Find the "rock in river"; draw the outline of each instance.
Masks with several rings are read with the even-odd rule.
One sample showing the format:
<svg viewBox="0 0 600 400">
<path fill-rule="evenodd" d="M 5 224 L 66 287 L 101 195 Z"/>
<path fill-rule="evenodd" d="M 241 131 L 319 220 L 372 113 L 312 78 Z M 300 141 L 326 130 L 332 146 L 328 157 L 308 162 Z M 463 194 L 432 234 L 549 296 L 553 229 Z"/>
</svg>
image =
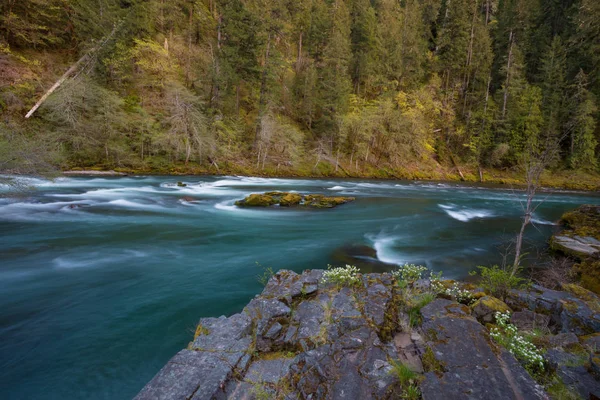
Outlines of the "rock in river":
<svg viewBox="0 0 600 400">
<path fill-rule="evenodd" d="M 319 208 L 332 208 L 355 200 L 355 197 L 344 197 L 338 196 L 334 197 L 330 197 L 320 194 L 302 194 L 287 192 L 267 192 L 262 194 L 251 194 L 244 199 L 235 202 L 235 205 L 241 207 L 267 207 L 277 205 L 283 207 L 296 207 Z"/>
</svg>

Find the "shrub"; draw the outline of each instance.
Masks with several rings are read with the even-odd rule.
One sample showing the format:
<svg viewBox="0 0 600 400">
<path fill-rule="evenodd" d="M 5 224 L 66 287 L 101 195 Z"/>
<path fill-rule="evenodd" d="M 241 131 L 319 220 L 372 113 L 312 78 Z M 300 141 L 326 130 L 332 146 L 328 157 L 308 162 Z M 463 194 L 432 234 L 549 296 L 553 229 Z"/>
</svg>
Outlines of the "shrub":
<svg viewBox="0 0 600 400">
<path fill-rule="evenodd" d="M 517 276 L 512 274 L 510 270 L 501 268 L 496 265 L 492 267 L 479 266 L 480 274 L 481 278 L 480 283 L 481 287 L 488 293 L 505 301 L 507 295 L 510 290 L 520 288 L 525 286 L 525 281 Z M 477 272 L 473 272 L 472 275 L 477 275 Z"/>
<path fill-rule="evenodd" d="M 523 335 L 519 334 L 516 326 L 509 323 L 510 317 L 510 312 L 504 312 L 506 313 L 496 312 L 495 316 L 497 323 L 497 327 L 492 328 L 489 335 L 498 343 L 504 347 L 520 361 L 529 372 L 544 371 L 544 360 L 541 352 L 530 340 L 526 339 Z"/>
<path fill-rule="evenodd" d="M 262 273 L 258 275 L 257 274 L 257 279 L 261 285 L 266 286 L 271 277 L 275 275 L 275 273 L 271 267 L 264 267 L 260 264 L 257 261 L 256 264 L 257 266 L 262 269 Z"/>
<path fill-rule="evenodd" d="M 322 283 L 333 283 L 339 286 L 352 286 L 357 284 L 360 282 L 360 278 L 358 277 L 359 269 L 354 266 L 347 265 L 344 267 L 340 267 L 334 268 L 330 265 L 328 265 L 328 270 L 324 272 L 322 279 Z"/>
</svg>

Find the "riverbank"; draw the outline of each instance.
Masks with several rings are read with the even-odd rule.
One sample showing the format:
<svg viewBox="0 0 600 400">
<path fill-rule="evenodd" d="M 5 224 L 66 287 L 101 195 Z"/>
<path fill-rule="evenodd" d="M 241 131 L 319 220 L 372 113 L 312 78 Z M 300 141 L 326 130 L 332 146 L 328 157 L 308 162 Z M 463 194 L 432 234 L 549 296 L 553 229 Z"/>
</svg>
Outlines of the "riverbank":
<svg viewBox="0 0 600 400">
<path fill-rule="evenodd" d="M 421 279 L 421 272 L 408 265 L 394 273 L 362 274 L 351 268 L 325 271 L 308 269 L 301 274 L 283 270 L 272 277 L 261 294 L 252 300 L 241 313 L 226 317 L 200 319 L 192 342 L 169 361 L 138 395 L 136 399 L 309 399 L 438 399 L 441 393 L 448 399 L 557 399 L 600 396 L 600 382 L 596 376 L 600 371 L 600 310 L 598 297 L 576 285 L 565 285 L 560 292 L 538 286 L 510 290 L 503 300 L 492 296 L 495 290 L 438 278 Z"/>
<path fill-rule="evenodd" d="M 268 178 L 310 178 L 319 179 L 324 178 L 406 180 L 477 183 L 482 183 L 504 185 L 518 188 L 526 185 L 523 174 L 516 171 L 492 169 L 483 170 L 481 179 L 477 170 L 466 166 L 460 168 L 460 175 L 456 168 L 432 167 L 423 169 L 422 166 L 412 166 L 399 170 L 380 169 L 374 168 L 354 170 L 341 168 L 335 169 L 335 165 L 322 163 L 316 168 L 307 167 L 294 169 L 285 167 L 260 169 L 241 165 L 223 165 L 217 168 L 213 165 L 206 167 L 196 165 L 190 166 L 180 165 L 163 168 L 119 168 L 107 169 L 101 166 L 84 168 L 76 167 L 62 172 L 69 175 L 91 175 L 106 172 L 116 175 L 173 175 L 177 176 L 190 175 L 202 175 L 225 176 L 231 175 L 263 177 Z M 600 174 L 565 170 L 561 171 L 544 172 L 541 179 L 541 186 L 550 189 L 593 191 L 600 191 Z"/>
</svg>

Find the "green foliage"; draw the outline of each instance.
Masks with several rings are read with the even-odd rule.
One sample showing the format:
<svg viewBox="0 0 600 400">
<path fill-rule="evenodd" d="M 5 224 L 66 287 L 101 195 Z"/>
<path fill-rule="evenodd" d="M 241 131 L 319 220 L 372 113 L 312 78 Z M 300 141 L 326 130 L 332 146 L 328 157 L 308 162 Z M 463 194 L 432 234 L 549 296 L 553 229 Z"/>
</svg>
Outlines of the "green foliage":
<svg viewBox="0 0 600 400">
<path fill-rule="evenodd" d="M 391 372 L 395 376 L 403 387 L 408 385 L 414 382 L 419 375 L 415 372 L 408 366 L 404 364 L 399 361 L 394 360 L 391 362 L 392 368 Z"/>
<path fill-rule="evenodd" d="M 401 361 L 392 360 L 391 363 L 392 368 L 390 372 L 392 374 L 397 378 L 402 388 L 401 398 L 404 399 L 415 400 L 420 398 L 420 392 L 418 388 L 418 381 L 419 375 L 415 372 L 408 366 L 400 362 Z"/>
<path fill-rule="evenodd" d="M 406 264 L 398 268 L 390 273 L 400 281 L 403 281 L 410 285 L 414 284 L 417 281 L 421 278 L 423 272 L 427 270 L 427 268 L 423 266 L 419 266 L 412 264 Z"/>
<path fill-rule="evenodd" d="M 512 274 L 512 271 L 495 265 L 491 267 L 478 266 L 480 278 L 479 285 L 488 293 L 503 300 L 505 299 L 510 290 L 524 287 L 526 283 L 522 278 Z M 471 275 L 478 275 L 475 270 Z"/>
<path fill-rule="evenodd" d="M 0 2 L 0 50 L 3 74 L 0 78 L 0 106 L 6 126 L 27 138 L 43 130 L 67 158 L 62 165 L 172 169 L 182 163 L 191 170 L 218 170 L 221 164 L 243 171 L 363 175 L 375 172 L 386 177 L 400 171 L 403 175 L 428 176 L 421 171 L 453 167 L 455 163 L 477 167 L 520 167 L 528 153 L 537 151 L 548 139 L 558 140 L 561 158 L 550 167 L 598 171 L 598 117 L 596 97 L 600 95 L 599 2 L 592 0 L 574 2 L 434 0 L 316 0 L 278 1 L 268 0 L 101 0 L 9 0 Z M 90 56 L 48 99 L 31 120 L 21 118 L 49 87 L 84 53 Z"/>
<path fill-rule="evenodd" d="M 498 343 L 504 347 L 520 361 L 528 371 L 532 373 L 539 371 L 543 371 L 545 368 L 544 360 L 541 351 L 529 340 L 518 332 L 517 327 L 509 323 L 510 317 L 510 312 L 502 313 L 496 312 L 495 316 L 497 327 L 493 327 L 490 332 L 490 336 Z"/>
<path fill-rule="evenodd" d="M 401 398 L 403 399 L 410 400 L 417 400 L 421 398 L 421 393 L 417 385 L 410 385 L 404 389 L 403 390 L 401 394 Z"/>
<path fill-rule="evenodd" d="M 335 268 L 328 264 L 328 269 L 323 273 L 322 282 L 325 283 L 332 283 L 336 285 L 341 287 L 346 286 L 352 286 L 360 284 L 360 278 L 358 275 L 359 271 L 357 267 L 348 265 L 344 267 L 339 267 Z"/>
<path fill-rule="evenodd" d="M 257 280 L 262 284 L 260 285 L 266 286 L 271 277 L 275 275 L 275 273 L 272 268 L 273 267 L 263 267 L 260 263 L 256 262 L 257 267 L 261 268 L 262 272 L 258 275 L 257 276 Z"/>
</svg>

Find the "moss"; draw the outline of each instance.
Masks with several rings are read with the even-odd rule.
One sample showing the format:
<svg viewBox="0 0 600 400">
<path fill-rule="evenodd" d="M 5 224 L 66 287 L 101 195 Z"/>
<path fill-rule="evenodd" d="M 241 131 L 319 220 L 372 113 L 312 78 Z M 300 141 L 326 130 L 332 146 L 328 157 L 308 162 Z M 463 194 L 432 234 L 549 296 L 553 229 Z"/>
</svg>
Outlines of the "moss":
<svg viewBox="0 0 600 400">
<path fill-rule="evenodd" d="M 314 208 L 332 208 L 355 200 L 355 197 L 329 197 L 319 194 L 313 194 L 303 195 L 295 193 L 273 191 L 260 194 L 252 194 L 242 200 L 235 202 L 235 205 L 242 207 L 267 207 L 278 204 L 284 207 L 299 206 Z"/>
<path fill-rule="evenodd" d="M 511 310 L 509 306 L 501 300 L 495 297 L 491 296 L 484 296 L 478 300 L 471 306 L 475 314 L 479 318 L 489 318 L 490 313 L 495 320 L 495 313 L 499 312 L 503 313 Z"/>
<path fill-rule="evenodd" d="M 338 205 L 344 204 L 355 200 L 355 197 L 328 197 L 323 195 L 317 194 L 313 194 L 304 196 L 304 203 L 303 205 L 315 208 L 332 208 Z"/>
<path fill-rule="evenodd" d="M 580 400 L 581 398 L 572 388 L 564 384 L 562 380 L 557 376 L 552 379 L 552 383 L 547 386 L 547 392 L 553 400 Z"/>
<path fill-rule="evenodd" d="M 560 223 L 570 230 L 570 235 L 586 236 L 590 236 L 600 240 L 600 206 L 594 205 L 583 205 L 572 211 L 565 213 L 561 218 Z"/>
<path fill-rule="evenodd" d="M 208 329 L 204 327 L 200 324 L 198 324 L 196 328 L 194 336 L 194 340 L 201 335 L 207 335 L 210 333 Z"/>
<path fill-rule="evenodd" d="M 427 348 L 422 357 L 422 364 L 425 372 L 434 372 L 439 375 L 443 373 L 445 369 L 444 363 L 440 361 L 436 358 L 434 353 L 431 347 L 427 347 Z"/>
<path fill-rule="evenodd" d="M 287 193 L 281 197 L 280 205 L 286 207 L 294 206 L 299 204 L 302 200 L 302 196 L 298 194 L 294 193 Z"/>
<path fill-rule="evenodd" d="M 590 258 L 578 264 L 574 265 L 573 271 L 579 275 L 580 275 L 581 283 L 580 281 L 582 287 L 591 291 L 597 294 L 600 294 L 600 260 Z"/>
<path fill-rule="evenodd" d="M 272 196 L 264 194 L 251 194 L 243 200 L 241 200 L 234 203 L 238 206 L 259 207 L 267 207 L 277 203 L 277 201 Z"/>
<path fill-rule="evenodd" d="M 257 357 L 258 360 L 271 360 L 288 359 L 296 357 L 297 353 L 298 352 L 290 351 L 278 351 L 274 352 L 260 353 Z"/>
<path fill-rule="evenodd" d="M 582 287 L 575 284 L 563 284 L 562 289 L 568 292 L 574 294 L 578 298 L 585 302 L 592 310 L 596 312 L 600 312 L 600 304 L 597 296 L 590 291 Z"/>
</svg>

